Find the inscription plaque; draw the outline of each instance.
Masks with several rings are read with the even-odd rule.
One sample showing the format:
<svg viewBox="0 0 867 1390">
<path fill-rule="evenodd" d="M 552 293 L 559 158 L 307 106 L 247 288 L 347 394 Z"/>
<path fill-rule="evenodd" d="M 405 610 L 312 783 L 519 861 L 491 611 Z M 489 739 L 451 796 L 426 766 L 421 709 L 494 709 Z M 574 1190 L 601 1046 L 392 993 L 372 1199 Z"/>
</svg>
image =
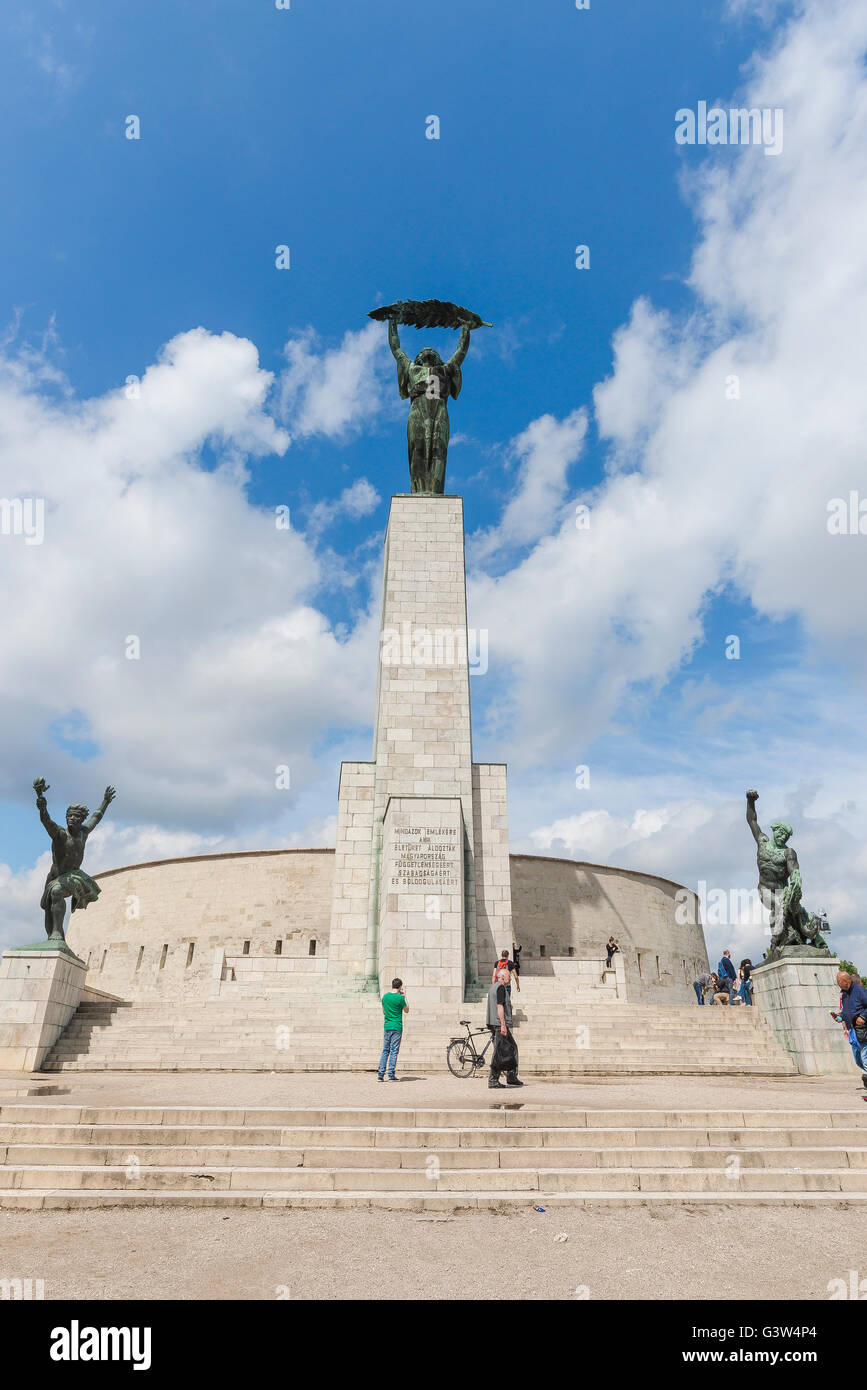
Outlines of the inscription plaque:
<svg viewBox="0 0 867 1390">
<path fill-rule="evenodd" d="M 457 829 L 448 827 L 412 826 L 396 829 L 392 846 L 392 858 L 389 888 L 395 890 L 417 887 L 435 887 L 459 889 L 460 848 Z"/>
</svg>

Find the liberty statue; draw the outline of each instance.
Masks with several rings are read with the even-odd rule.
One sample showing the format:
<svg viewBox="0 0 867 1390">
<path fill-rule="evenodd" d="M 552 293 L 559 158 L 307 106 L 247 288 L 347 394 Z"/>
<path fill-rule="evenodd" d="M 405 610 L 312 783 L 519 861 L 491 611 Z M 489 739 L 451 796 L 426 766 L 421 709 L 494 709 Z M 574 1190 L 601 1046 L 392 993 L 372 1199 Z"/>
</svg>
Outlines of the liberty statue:
<svg viewBox="0 0 867 1390">
<path fill-rule="evenodd" d="M 397 364 L 398 386 L 400 397 L 411 401 L 407 430 L 411 493 L 427 496 L 443 495 L 450 428 L 447 399 L 457 399 L 462 387 L 462 364 L 469 348 L 471 330 L 486 325 L 476 314 L 445 301 L 404 301 L 372 311 L 368 316 L 388 323 L 388 343 Z M 434 348 L 422 348 L 413 360 L 401 348 L 398 332 L 398 323 L 427 327 L 460 327 L 460 339 L 456 350 L 445 363 Z"/>
</svg>

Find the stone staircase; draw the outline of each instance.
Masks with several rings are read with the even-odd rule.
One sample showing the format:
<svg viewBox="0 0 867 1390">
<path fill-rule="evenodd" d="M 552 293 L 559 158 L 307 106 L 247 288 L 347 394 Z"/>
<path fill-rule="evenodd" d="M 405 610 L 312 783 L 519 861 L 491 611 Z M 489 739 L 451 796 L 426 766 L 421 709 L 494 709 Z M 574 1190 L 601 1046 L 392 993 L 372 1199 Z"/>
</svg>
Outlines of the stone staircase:
<svg viewBox="0 0 867 1390">
<path fill-rule="evenodd" d="M 862 1110 L 590 1110 L 535 1107 L 515 1101 L 516 1091 L 501 1102 L 475 1109 L 231 1108 L 148 1107 L 104 1108 L 80 1105 L 12 1104 L 0 1106 L 0 1208 L 30 1209 L 145 1206 L 344 1207 L 455 1211 L 469 1209 L 499 1211 L 605 1204 L 846 1204 L 867 1202 L 867 1114 Z"/>
<path fill-rule="evenodd" d="M 552 965 L 551 973 L 542 973 L 544 961 L 534 960 L 526 964 L 521 973 L 522 992 L 541 1002 L 558 1003 L 568 999 L 571 1003 L 596 1003 L 615 1002 L 618 998 L 618 977 L 614 966 L 606 968 L 604 957 L 573 959 L 559 958 Z M 480 982 L 477 991 L 467 995 L 467 999 L 480 1000 L 486 997 L 490 981 Z M 625 1002 L 625 980 L 621 977 L 621 990 Z M 513 986 L 512 997 L 520 997 Z"/>
<path fill-rule="evenodd" d="M 269 998 L 127 1004 L 100 1000 L 82 1004 L 44 1062 L 42 1071 L 372 1071 L 378 1061 L 382 1037 L 382 1010 L 376 995 L 339 994 L 335 987 L 311 986 Z M 793 1075 L 794 1066 L 757 1010 L 583 1002 L 571 987 L 552 981 L 528 980 L 520 995 L 513 994 L 521 1074 L 526 1077 L 565 1078 L 609 1074 Z M 485 1013 L 483 1002 L 416 1006 L 411 1003 L 398 1065 L 403 1073 L 445 1071 L 448 1040 L 463 1033 L 458 1021 L 465 1017 L 481 1028 Z"/>
</svg>

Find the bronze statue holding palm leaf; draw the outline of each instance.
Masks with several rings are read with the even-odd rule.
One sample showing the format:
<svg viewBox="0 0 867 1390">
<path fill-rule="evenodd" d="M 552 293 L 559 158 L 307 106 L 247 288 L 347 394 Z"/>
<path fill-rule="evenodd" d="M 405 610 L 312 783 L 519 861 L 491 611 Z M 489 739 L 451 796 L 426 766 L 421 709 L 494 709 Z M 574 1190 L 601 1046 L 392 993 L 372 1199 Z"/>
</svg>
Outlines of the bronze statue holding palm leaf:
<svg viewBox="0 0 867 1390">
<path fill-rule="evenodd" d="M 428 496 L 443 494 L 450 426 L 447 403 L 450 395 L 455 400 L 463 387 L 461 367 L 469 347 L 471 330 L 485 325 L 478 315 L 446 301 L 429 300 L 425 301 L 403 301 L 371 311 L 369 316 L 378 321 L 387 321 L 389 346 L 396 360 L 400 396 L 411 400 L 407 431 L 411 493 Z M 423 348 L 413 360 L 401 349 L 397 324 L 411 324 L 418 329 L 426 327 L 449 327 L 461 330 L 459 344 L 454 354 L 445 362 L 433 348 Z"/>
</svg>

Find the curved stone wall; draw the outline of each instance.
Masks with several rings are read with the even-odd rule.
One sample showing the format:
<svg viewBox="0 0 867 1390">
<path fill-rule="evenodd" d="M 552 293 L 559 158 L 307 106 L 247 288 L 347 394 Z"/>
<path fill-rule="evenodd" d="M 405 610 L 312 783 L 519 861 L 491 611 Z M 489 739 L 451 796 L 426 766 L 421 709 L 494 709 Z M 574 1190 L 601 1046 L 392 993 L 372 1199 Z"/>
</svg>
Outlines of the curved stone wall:
<svg viewBox="0 0 867 1390">
<path fill-rule="evenodd" d="M 550 957 L 575 955 L 578 959 L 604 956 L 605 943 L 612 934 L 622 949 L 628 1000 L 662 1003 L 696 1003 L 691 981 L 709 964 L 696 895 L 669 880 L 639 872 L 561 859 L 515 854 L 510 855 L 513 924 L 516 943 L 522 944 L 522 973 L 554 974 Z M 688 909 L 675 915 L 677 893 L 688 896 Z M 690 919 L 681 925 L 677 917 Z"/>
<path fill-rule="evenodd" d="M 317 957 L 328 954 L 334 851 L 312 849 L 222 854 L 160 861 L 112 870 L 96 876 L 102 893 L 96 904 L 72 914 L 68 943 L 89 965 L 88 984 L 128 999 L 208 997 L 216 946 L 230 955 L 274 956 L 277 952 L 290 957 L 309 957 L 312 941 Z"/>
<path fill-rule="evenodd" d="M 311 955 L 327 957 L 335 851 L 289 849 L 182 858 L 126 867 L 97 875 L 102 892 L 98 902 L 71 917 L 69 944 L 89 965 L 88 984 L 127 999 L 208 997 L 216 947 L 230 955 L 293 958 L 308 971 Z M 604 943 L 612 933 L 621 944 L 629 1000 L 665 1003 L 693 1003 L 692 979 L 708 962 L 697 905 L 690 924 L 680 925 L 675 916 L 676 883 L 650 875 L 567 860 L 517 854 L 510 856 L 514 941 L 523 945 L 523 969 L 529 974 L 554 974 L 553 957 L 595 958 L 603 954 Z M 484 978 L 488 963 L 480 962 L 480 972 Z"/>
</svg>

